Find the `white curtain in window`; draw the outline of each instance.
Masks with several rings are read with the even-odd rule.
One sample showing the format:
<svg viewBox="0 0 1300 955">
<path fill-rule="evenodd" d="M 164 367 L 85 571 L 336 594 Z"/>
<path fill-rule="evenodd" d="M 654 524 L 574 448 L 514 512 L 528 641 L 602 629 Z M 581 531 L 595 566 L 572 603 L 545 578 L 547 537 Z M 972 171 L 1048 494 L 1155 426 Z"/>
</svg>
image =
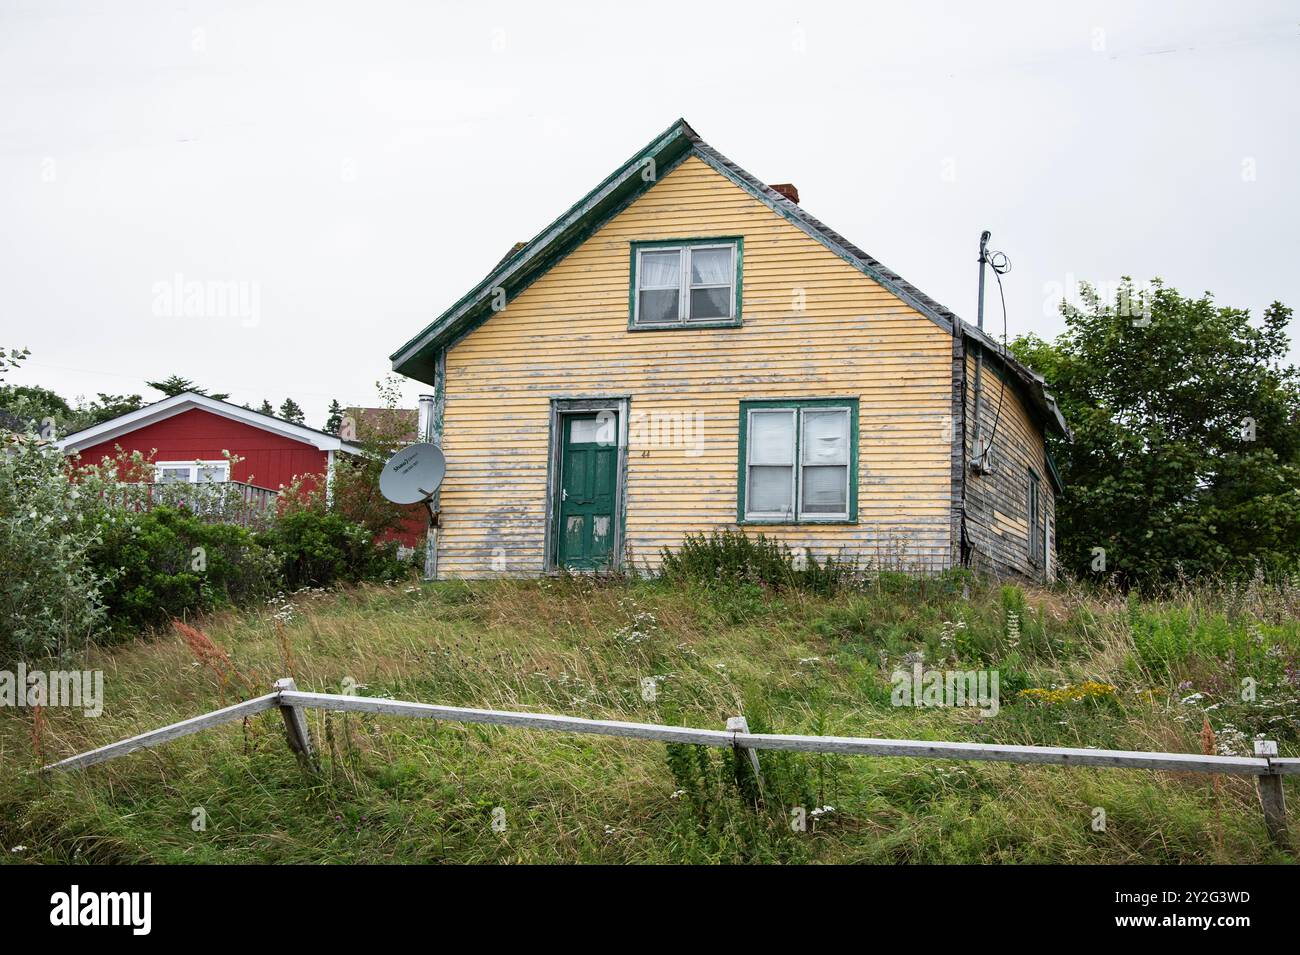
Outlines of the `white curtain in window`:
<svg viewBox="0 0 1300 955">
<path fill-rule="evenodd" d="M 731 250 L 727 248 L 691 249 L 691 285 L 730 285 L 732 280 L 731 259 Z"/>
<path fill-rule="evenodd" d="M 750 478 L 747 511 L 753 514 L 770 515 L 789 515 L 792 511 L 792 487 L 790 467 L 776 467 L 756 466 L 750 468 Z"/>
<path fill-rule="evenodd" d="M 681 270 L 680 251 L 674 250 L 667 252 L 645 252 L 641 253 L 639 280 L 641 288 L 674 288 L 680 285 Z"/>
<path fill-rule="evenodd" d="M 848 514 L 849 413 L 846 409 L 831 410 L 804 410 L 802 418 L 803 428 L 801 445 L 802 471 L 801 510 L 806 514 L 829 515 Z"/>
<path fill-rule="evenodd" d="M 807 465 L 842 465 L 848 462 L 848 412 L 843 410 L 825 411 L 804 411 L 804 427 L 802 451 L 803 463 Z"/>
<path fill-rule="evenodd" d="M 751 423 L 749 439 L 749 463 L 755 465 L 789 465 L 793 463 L 793 412 L 788 410 L 775 411 L 755 411 L 751 413 Z"/>
<path fill-rule="evenodd" d="M 793 509 L 794 412 L 789 410 L 751 412 L 748 445 L 748 490 L 746 510 L 754 514 L 789 514 Z"/>
<path fill-rule="evenodd" d="M 807 466 L 803 468 L 802 501 L 802 511 L 806 514 L 829 515 L 839 515 L 847 513 L 848 477 L 847 468 L 839 466 Z"/>
</svg>

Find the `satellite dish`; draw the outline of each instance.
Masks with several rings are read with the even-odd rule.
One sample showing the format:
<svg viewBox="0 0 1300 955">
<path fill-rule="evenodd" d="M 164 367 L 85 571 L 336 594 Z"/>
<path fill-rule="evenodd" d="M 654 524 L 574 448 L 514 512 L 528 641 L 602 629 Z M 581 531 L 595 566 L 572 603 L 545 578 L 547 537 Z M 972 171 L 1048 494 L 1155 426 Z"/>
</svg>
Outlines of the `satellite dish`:
<svg viewBox="0 0 1300 955">
<path fill-rule="evenodd" d="M 440 448 L 430 443 L 417 443 L 399 450 L 388 460 L 381 474 L 379 484 L 381 492 L 391 502 L 399 504 L 414 504 L 429 501 L 442 481 L 446 470 L 445 458 Z"/>
</svg>

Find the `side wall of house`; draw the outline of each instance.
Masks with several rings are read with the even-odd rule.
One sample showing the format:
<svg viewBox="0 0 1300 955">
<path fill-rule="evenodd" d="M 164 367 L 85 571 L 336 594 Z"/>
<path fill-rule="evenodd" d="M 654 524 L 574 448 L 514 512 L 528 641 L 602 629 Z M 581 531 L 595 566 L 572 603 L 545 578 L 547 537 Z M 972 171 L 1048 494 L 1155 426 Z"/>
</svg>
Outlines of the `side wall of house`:
<svg viewBox="0 0 1300 955">
<path fill-rule="evenodd" d="M 754 529 L 819 555 L 844 554 L 878 564 L 940 569 L 953 563 L 951 524 L 952 336 L 697 158 L 691 156 L 445 355 L 443 446 L 449 468 L 441 493 L 439 577 L 520 576 L 545 570 L 550 406 L 554 398 L 630 397 L 631 432 L 626 480 L 626 561 L 644 569 L 658 566 L 661 547 L 677 548 L 685 535 L 736 524 L 740 401 L 749 399 L 855 397 L 859 400 L 858 517 L 856 524 L 763 526 Z M 743 325 L 737 328 L 628 331 L 630 242 L 646 240 L 743 235 Z"/>
<path fill-rule="evenodd" d="M 191 409 L 79 452 L 82 463 L 97 463 L 104 457 L 114 457 L 117 445 L 127 452 L 138 451 L 158 462 L 167 461 L 222 460 L 227 450 L 242 459 L 232 468 L 231 479 L 274 490 L 290 483 L 298 475 L 325 474 L 328 453 L 308 444 L 200 409 Z"/>
<path fill-rule="evenodd" d="M 986 356 L 983 363 L 982 380 L 981 424 L 985 442 L 992 435 L 991 472 L 981 474 L 970 470 L 966 490 L 966 525 L 968 539 L 973 546 L 971 568 L 999 576 L 1018 575 L 1034 579 L 1052 578 L 1055 572 L 1055 493 L 1048 473 L 1042 427 L 1029 415 L 1021 391 L 1014 385 L 1008 385 L 1001 369 Z M 966 355 L 966 441 L 968 462 L 976 455 L 975 398 L 976 348 L 969 348 Z M 1031 467 L 1039 486 L 1040 515 L 1036 532 L 1046 543 L 1039 561 L 1031 561 L 1029 510 Z"/>
</svg>

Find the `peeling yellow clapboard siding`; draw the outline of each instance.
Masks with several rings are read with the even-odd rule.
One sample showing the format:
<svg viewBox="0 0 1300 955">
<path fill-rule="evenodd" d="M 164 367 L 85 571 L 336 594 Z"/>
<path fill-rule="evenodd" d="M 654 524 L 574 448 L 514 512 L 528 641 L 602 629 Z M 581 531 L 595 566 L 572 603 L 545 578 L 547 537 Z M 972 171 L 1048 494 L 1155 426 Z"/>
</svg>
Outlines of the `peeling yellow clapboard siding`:
<svg viewBox="0 0 1300 955">
<path fill-rule="evenodd" d="M 695 158 L 682 164 L 447 353 L 443 445 L 450 466 L 441 497 L 440 573 L 451 576 L 536 573 L 543 567 L 551 397 L 630 395 L 633 420 L 652 421 L 655 414 L 698 416 L 684 447 L 629 447 L 625 548 L 636 566 L 656 566 L 661 546 L 675 547 L 686 533 L 703 533 L 735 521 L 739 403 L 743 398 L 853 396 L 859 399 L 859 519 L 857 524 L 762 527 L 762 532 L 821 554 L 849 554 L 883 563 L 914 561 L 938 567 L 950 560 L 951 336 L 847 263 Z M 743 325 L 735 329 L 628 332 L 630 241 L 743 234 Z"/>
</svg>

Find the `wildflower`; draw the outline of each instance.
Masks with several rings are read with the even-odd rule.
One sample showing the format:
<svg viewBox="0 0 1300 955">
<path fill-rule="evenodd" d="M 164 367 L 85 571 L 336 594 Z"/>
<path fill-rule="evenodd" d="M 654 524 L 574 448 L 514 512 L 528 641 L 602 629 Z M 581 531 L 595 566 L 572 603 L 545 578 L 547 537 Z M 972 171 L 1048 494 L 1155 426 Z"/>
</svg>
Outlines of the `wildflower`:
<svg viewBox="0 0 1300 955">
<path fill-rule="evenodd" d="M 1030 688 L 1019 691 L 1018 696 L 1049 705 L 1112 697 L 1116 694 L 1116 688 L 1112 685 L 1089 680 L 1076 685 L 1068 684 L 1059 687 L 1052 683 L 1049 688 Z"/>
</svg>

